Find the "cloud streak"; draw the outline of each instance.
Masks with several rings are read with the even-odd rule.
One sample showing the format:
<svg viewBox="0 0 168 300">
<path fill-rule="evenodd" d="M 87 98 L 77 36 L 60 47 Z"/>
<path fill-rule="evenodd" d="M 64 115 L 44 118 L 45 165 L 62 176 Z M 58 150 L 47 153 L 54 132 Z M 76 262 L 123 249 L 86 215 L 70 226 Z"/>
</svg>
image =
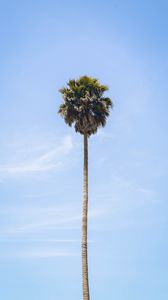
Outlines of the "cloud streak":
<svg viewBox="0 0 168 300">
<path fill-rule="evenodd" d="M 46 258 L 63 257 L 70 257 L 80 255 L 77 253 L 71 252 L 63 250 L 49 249 L 29 249 L 31 250 L 26 250 L 21 252 L 18 254 L 16 255 L 19 256 L 20 258 L 24 258 L 41 259 Z"/>
<path fill-rule="evenodd" d="M 74 228 L 80 228 L 81 218 L 81 209 L 77 203 L 71 203 L 71 205 L 62 206 L 40 207 L 26 207 L 17 209 L 11 207 L 4 211 L 2 210 L 0 214 L 1 216 L 6 218 L 6 219 L 10 220 L 10 225 L 9 223 L 0 230 L 0 238 L 7 238 L 11 237 L 22 236 L 23 234 L 27 236 L 34 235 L 40 238 L 39 234 L 50 232 L 54 229 L 54 230 L 59 229 L 71 228 L 71 226 Z M 105 214 L 105 212 L 101 207 L 96 209 L 91 209 L 89 212 L 89 219 L 91 220 L 99 217 Z"/>
<path fill-rule="evenodd" d="M 39 155 L 38 157 L 27 160 L 21 161 L 18 159 L 16 163 L 12 164 L 1 164 L 0 167 L 0 179 L 2 182 L 2 178 L 13 176 L 18 175 L 16 176 L 27 174 L 39 172 L 45 172 L 47 171 L 59 169 L 62 165 L 62 158 L 70 152 L 73 147 L 72 139 L 71 136 L 65 136 L 63 139 L 61 144 L 43 154 Z M 27 151 L 25 148 L 25 152 Z"/>
</svg>

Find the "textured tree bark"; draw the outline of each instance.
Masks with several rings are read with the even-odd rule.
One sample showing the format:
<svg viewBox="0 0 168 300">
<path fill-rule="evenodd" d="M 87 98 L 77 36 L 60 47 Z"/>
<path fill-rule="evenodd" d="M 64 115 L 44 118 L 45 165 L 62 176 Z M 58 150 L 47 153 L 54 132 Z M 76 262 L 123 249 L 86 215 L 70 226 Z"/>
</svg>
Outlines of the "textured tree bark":
<svg viewBox="0 0 168 300">
<path fill-rule="evenodd" d="M 83 202 L 82 221 L 82 272 L 83 292 L 83 300 L 90 300 L 89 289 L 88 270 L 88 266 L 87 247 L 87 224 L 88 204 L 88 138 L 87 134 L 84 134 L 84 187 Z"/>
</svg>

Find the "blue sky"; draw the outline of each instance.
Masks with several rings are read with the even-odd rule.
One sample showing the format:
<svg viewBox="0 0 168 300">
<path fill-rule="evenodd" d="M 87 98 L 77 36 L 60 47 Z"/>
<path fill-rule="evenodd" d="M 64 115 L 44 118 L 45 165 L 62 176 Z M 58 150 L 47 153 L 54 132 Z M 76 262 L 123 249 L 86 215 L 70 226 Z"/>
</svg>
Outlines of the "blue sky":
<svg viewBox="0 0 168 300">
<path fill-rule="evenodd" d="M 0 102 L 1 106 L 0 131 L 1 146 L 0 153 L 0 298 L 4 300 L 42 300 L 81 299 L 81 262 L 80 253 L 83 153 L 83 141 L 81 136 L 76 134 L 72 128 L 68 128 L 57 114 L 58 107 L 62 100 L 57 90 L 69 80 L 85 74 L 96 77 L 110 88 L 108 94 L 113 99 L 114 109 L 105 128 L 89 139 L 89 264 L 91 299 L 138 300 L 167 300 L 168 295 L 167 278 L 168 261 L 167 256 L 168 248 L 167 231 L 168 227 L 167 214 L 168 147 L 167 136 L 168 127 L 167 116 L 168 105 L 167 101 L 168 37 L 167 1 L 128 1 L 50 1 L 1 1 L 0 0 L 0 86 Z"/>
</svg>

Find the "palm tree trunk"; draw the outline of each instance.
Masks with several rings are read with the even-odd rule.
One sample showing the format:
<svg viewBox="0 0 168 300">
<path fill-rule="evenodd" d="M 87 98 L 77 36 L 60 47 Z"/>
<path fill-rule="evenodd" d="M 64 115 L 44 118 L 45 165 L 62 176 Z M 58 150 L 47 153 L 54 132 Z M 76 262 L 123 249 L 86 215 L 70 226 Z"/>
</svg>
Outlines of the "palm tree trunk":
<svg viewBox="0 0 168 300">
<path fill-rule="evenodd" d="M 84 135 L 84 192 L 83 203 L 82 222 L 82 271 L 83 291 L 83 300 L 90 300 L 89 291 L 88 271 L 88 267 L 87 248 L 87 224 L 88 204 L 88 137 L 86 133 Z"/>
</svg>

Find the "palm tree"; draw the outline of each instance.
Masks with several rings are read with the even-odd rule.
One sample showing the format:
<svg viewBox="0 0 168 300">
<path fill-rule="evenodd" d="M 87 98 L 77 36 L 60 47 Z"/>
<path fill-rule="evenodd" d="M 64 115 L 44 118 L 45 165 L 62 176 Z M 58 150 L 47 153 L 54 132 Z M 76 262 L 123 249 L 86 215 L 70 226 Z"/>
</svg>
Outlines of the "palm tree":
<svg viewBox="0 0 168 300">
<path fill-rule="evenodd" d="M 84 139 L 84 191 L 83 200 L 82 223 L 82 271 L 83 293 L 83 300 L 90 300 L 89 290 L 88 271 L 87 246 L 87 226 L 88 204 L 88 139 L 91 135 L 96 133 L 99 127 L 104 127 L 106 123 L 106 120 L 109 115 L 110 109 L 113 105 L 111 99 L 103 96 L 104 92 L 108 90 L 108 87 L 104 85 L 101 85 L 99 81 L 95 78 L 90 77 L 86 76 L 83 76 L 76 80 L 69 80 L 66 87 L 60 89 L 60 93 L 62 94 L 64 102 L 60 106 L 58 113 L 64 118 L 65 123 L 70 126 L 74 125 L 76 131 L 83 135 Z"/>
</svg>

